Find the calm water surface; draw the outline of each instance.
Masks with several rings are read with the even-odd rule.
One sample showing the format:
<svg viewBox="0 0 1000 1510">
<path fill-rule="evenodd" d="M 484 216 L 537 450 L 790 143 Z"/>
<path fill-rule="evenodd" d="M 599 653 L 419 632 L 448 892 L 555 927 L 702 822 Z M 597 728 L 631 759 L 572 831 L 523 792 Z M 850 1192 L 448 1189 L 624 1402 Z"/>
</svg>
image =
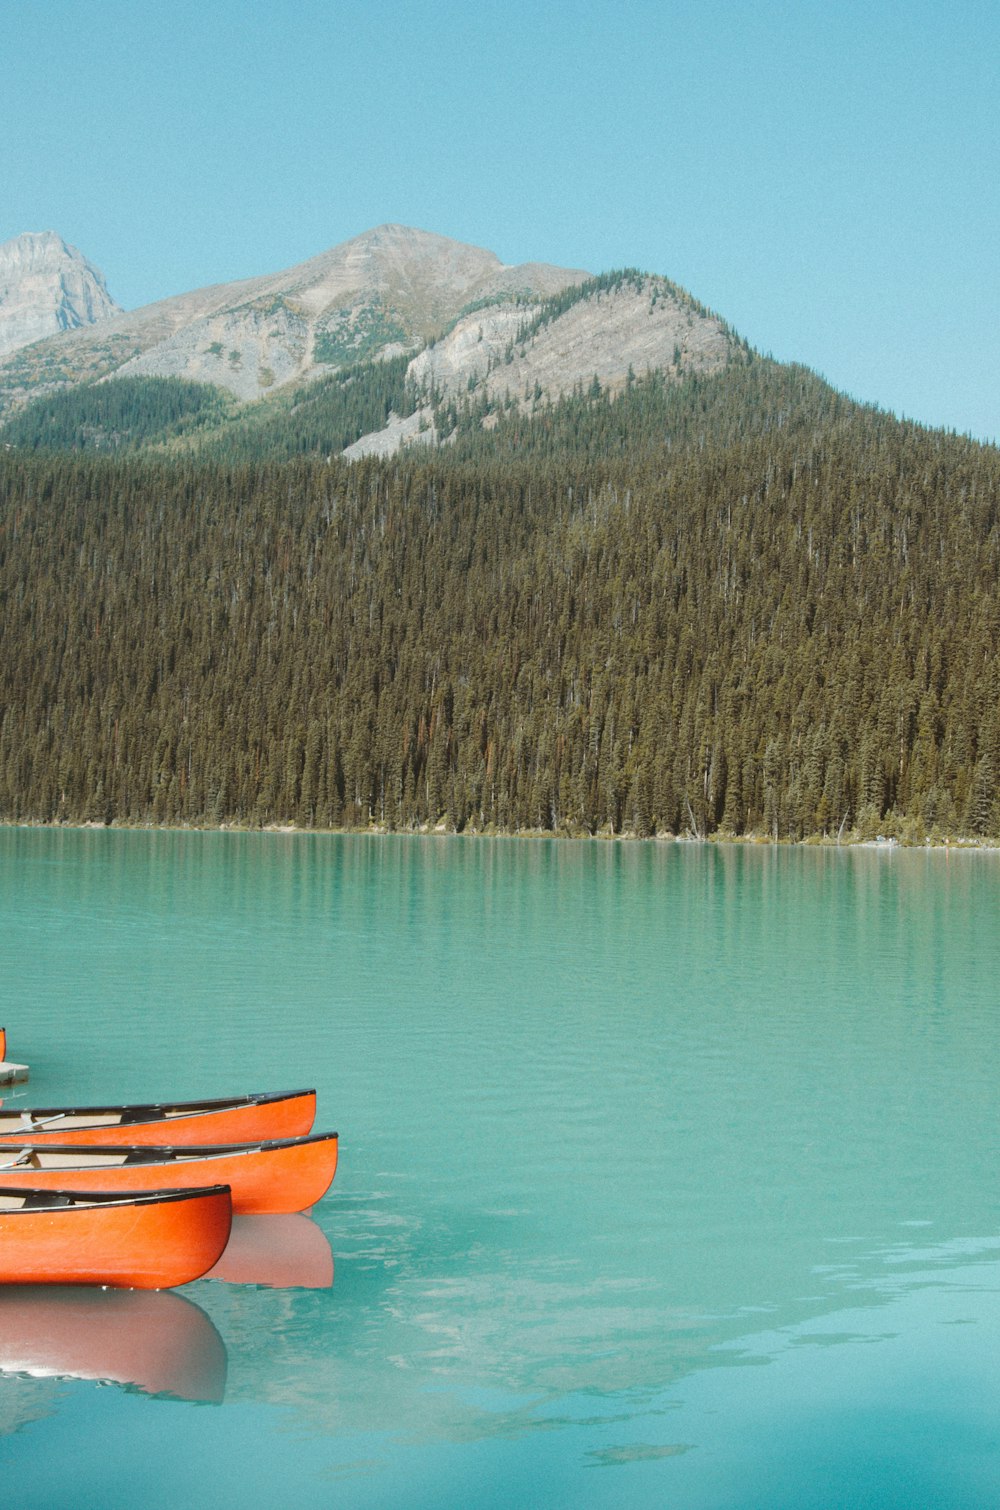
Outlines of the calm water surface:
<svg viewBox="0 0 1000 1510">
<path fill-rule="evenodd" d="M 1000 860 L 991 855 L 463 840 L 0 830 L 0 1017 L 33 1079 L 7 1102 L 126 1101 L 317 1085 L 321 1125 L 341 1131 L 341 1170 L 313 1219 L 274 1230 L 233 1281 L 211 1278 L 164 1296 L 17 1292 L 0 1297 L 0 1464 L 5 1500 L 20 1507 L 380 1506 L 965 1507 L 1000 1505 L 1000 1219 L 997 1104 L 1000 1079 Z M 331 1250 L 335 1277 L 328 1288 L 300 1288 L 294 1267 Z"/>
</svg>

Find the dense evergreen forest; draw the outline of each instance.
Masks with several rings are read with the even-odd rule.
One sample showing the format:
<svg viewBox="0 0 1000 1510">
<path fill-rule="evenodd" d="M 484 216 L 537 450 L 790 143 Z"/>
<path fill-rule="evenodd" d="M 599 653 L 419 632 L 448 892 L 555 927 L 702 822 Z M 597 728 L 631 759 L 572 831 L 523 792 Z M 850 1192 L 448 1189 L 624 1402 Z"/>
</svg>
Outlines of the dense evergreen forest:
<svg viewBox="0 0 1000 1510">
<path fill-rule="evenodd" d="M 228 395 L 209 385 L 172 378 L 122 378 L 109 383 L 93 383 L 43 396 L 0 424 L 0 442 L 7 448 L 34 451 L 74 451 L 131 452 L 155 442 L 166 442 L 220 425 L 234 406 Z"/>
<path fill-rule="evenodd" d="M 429 397 L 406 380 L 407 356 L 380 362 L 369 361 L 348 366 L 303 388 L 252 404 L 239 404 L 232 396 L 211 385 L 171 378 L 125 377 L 86 385 L 41 397 L 0 423 L 0 447 L 36 453 L 91 452 L 122 454 L 153 450 L 163 454 L 229 461 L 290 459 L 304 454 L 337 455 L 364 434 L 384 427 L 392 413 L 404 418 Z"/>
<path fill-rule="evenodd" d="M 351 465 L 317 455 L 233 455 L 4 452 L 0 457 L 0 815 L 4 820 L 389 827 L 443 824 L 459 830 L 826 836 L 1000 835 L 1000 452 L 853 404 L 801 370 L 750 359 L 709 380 L 636 379 L 619 398 L 582 391 L 528 419 L 511 407 L 484 433 L 473 395 L 456 410 L 450 447 Z"/>
</svg>

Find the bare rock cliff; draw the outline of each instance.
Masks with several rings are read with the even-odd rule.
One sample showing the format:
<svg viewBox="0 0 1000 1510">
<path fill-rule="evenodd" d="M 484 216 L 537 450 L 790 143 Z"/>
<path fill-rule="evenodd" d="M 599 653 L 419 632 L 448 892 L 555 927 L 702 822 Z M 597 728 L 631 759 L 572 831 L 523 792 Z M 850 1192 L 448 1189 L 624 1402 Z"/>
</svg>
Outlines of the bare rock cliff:
<svg viewBox="0 0 1000 1510">
<path fill-rule="evenodd" d="M 109 294 L 102 274 L 79 251 L 53 232 L 25 233 L 0 245 L 0 355 L 5 355 L 60 332 L 93 325 L 118 312 L 119 307 Z"/>
<path fill-rule="evenodd" d="M 595 288 L 563 312 L 536 326 L 530 305 L 509 305 L 473 313 L 458 321 L 445 337 L 416 356 L 409 366 L 410 376 L 447 394 L 462 394 L 472 383 L 494 401 L 510 396 L 529 411 L 538 399 L 550 401 L 596 378 L 604 391 L 615 392 L 624 387 L 629 377 L 660 369 L 679 377 L 724 367 L 733 349 L 733 338 L 723 322 L 661 277 L 649 276 L 623 279 L 619 285 L 606 289 Z"/>
</svg>

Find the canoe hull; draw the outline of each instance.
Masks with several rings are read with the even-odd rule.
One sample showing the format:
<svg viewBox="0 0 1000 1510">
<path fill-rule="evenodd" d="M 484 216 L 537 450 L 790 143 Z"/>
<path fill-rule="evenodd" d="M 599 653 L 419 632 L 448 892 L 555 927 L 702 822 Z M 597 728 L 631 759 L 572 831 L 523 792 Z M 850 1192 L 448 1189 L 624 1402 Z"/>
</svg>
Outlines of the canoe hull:
<svg viewBox="0 0 1000 1510">
<path fill-rule="evenodd" d="M 25 1145 L 24 1152 L 31 1152 L 31 1162 L 21 1162 L 24 1154 L 7 1147 L 0 1154 L 0 1184 L 25 1188 L 81 1190 L 97 1188 L 122 1193 L 137 1193 L 221 1184 L 231 1187 L 233 1212 L 241 1214 L 275 1214 L 301 1211 L 319 1201 L 332 1184 L 338 1162 L 338 1139 L 335 1133 L 259 1144 L 195 1148 L 100 1148 L 54 1145 Z M 20 1160 L 16 1165 L 4 1162 L 7 1156 Z"/>
<path fill-rule="evenodd" d="M 199 1146 L 297 1138 L 310 1133 L 316 1114 L 316 1090 L 305 1090 L 286 1093 L 252 1096 L 209 1102 L 143 1106 L 31 1109 L 18 1107 L 8 1112 L 0 1111 L 0 1145 L 26 1142 L 71 1143 L 75 1146 Z"/>
<path fill-rule="evenodd" d="M 51 1207 L 4 1209 L 0 1200 L 0 1282 L 5 1284 L 104 1285 L 142 1289 L 163 1289 L 191 1282 L 212 1268 L 224 1251 L 230 1233 L 232 1209 L 229 1191 L 223 1185 L 206 1188 L 177 1190 L 165 1198 L 121 1200 L 101 1191 L 90 1203 Z M 0 1195 L 24 1194 L 15 1187 L 4 1186 Z M 73 1187 L 78 1196 L 86 1194 L 78 1185 Z"/>
</svg>

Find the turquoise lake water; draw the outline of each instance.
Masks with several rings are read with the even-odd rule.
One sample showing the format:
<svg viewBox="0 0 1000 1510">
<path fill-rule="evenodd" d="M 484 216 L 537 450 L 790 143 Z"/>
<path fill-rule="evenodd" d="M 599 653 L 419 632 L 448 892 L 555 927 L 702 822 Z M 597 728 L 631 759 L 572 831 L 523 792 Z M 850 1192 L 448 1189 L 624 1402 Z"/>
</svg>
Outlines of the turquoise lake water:
<svg viewBox="0 0 1000 1510">
<path fill-rule="evenodd" d="M 163 1296 L 18 1292 L 0 1296 L 0 1474 L 4 1500 L 25 1510 L 208 1507 L 767 1507 L 977 1507 L 1000 1505 L 1000 925 L 1000 857 L 983 854 L 568 842 L 2 829 L 0 833 L 0 1020 L 33 1078 L 6 1102 L 39 1105 L 180 1098 L 316 1085 L 322 1126 L 341 1132 L 341 1165 L 329 1197 L 270 1243 L 289 1268 L 330 1247 L 335 1275 L 328 1288 L 275 1287 L 250 1261 L 245 1284 L 210 1278 Z"/>
</svg>

